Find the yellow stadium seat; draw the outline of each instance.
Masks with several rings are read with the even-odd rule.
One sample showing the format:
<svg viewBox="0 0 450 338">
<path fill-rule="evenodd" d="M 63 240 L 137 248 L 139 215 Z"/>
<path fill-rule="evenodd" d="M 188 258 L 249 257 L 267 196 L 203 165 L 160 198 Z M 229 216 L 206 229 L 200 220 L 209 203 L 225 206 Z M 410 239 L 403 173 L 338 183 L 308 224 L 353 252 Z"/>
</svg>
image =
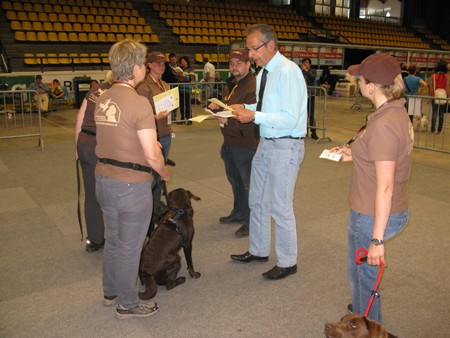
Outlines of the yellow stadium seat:
<svg viewBox="0 0 450 338">
<path fill-rule="evenodd" d="M 11 21 L 11 29 L 15 31 L 17 31 L 22 30 L 22 26 L 20 22 L 21 21 Z"/>
<path fill-rule="evenodd" d="M 48 53 L 47 55 L 47 59 L 49 64 L 59 64 L 59 62 L 58 57 L 56 53 Z"/>
<path fill-rule="evenodd" d="M 60 53 L 58 56 L 58 60 L 60 64 L 71 64 L 72 62 L 73 61 L 69 58 L 67 53 Z"/>
<path fill-rule="evenodd" d="M 37 32 L 31 31 L 27 31 L 26 33 L 26 37 L 27 41 L 32 42 L 37 42 L 38 40 L 36 33 Z"/>
<path fill-rule="evenodd" d="M 59 42 L 58 36 L 56 32 L 55 31 L 51 31 L 47 33 L 48 35 L 48 41 L 53 42 Z"/>
<path fill-rule="evenodd" d="M 69 33 L 69 35 L 66 32 L 58 32 L 58 40 L 62 42 L 68 42 L 69 40 L 69 36 L 71 33 Z M 75 32 L 74 34 L 76 34 Z"/>
<path fill-rule="evenodd" d="M 102 33 L 99 33 L 97 34 L 98 42 L 108 42 L 108 40 L 106 34 L 101 32 Z"/>
<path fill-rule="evenodd" d="M 34 54 L 29 53 L 25 53 L 24 56 L 24 63 L 27 65 L 34 65 L 36 64 L 36 60 Z"/>
</svg>

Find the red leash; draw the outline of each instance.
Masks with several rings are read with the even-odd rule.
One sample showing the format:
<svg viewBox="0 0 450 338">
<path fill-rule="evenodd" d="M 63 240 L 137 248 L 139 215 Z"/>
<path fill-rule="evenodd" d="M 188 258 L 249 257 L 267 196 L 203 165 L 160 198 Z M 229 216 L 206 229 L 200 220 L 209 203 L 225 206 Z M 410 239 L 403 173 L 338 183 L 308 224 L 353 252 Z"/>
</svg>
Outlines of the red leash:
<svg viewBox="0 0 450 338">
<path fill-rule="evenodd" d="M 384 268 L 384 263 L 380 261 L 380 268 L 376 282 L 373 290 L 367 307 L 364 316 L 368 317 L 373 301 L 376 295 L 378 295 L 378 288 L 381 281 L 382 276 Z M 367 260 L 368 251 L 364 248 L 359 248 L 356 252 L 355 254 L 356 258 L 356 264 L 359 265 L 364 264 Z"/>
</svg>

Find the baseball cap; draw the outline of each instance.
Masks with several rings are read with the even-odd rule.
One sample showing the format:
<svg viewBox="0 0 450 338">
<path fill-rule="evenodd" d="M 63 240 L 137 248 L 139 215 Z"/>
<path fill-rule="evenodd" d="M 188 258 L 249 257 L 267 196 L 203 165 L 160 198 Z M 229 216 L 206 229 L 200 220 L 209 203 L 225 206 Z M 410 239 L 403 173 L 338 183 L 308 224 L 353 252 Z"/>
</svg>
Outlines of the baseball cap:
<svg viewBox="0 0 450 338">
<path fill-rule="evenodd" d="M 242 61 L 250 61 L 248 54 L 248 52 L 243 49 L 234 49 L 236 50 L 232 50 L 229 57 L 230 61 L 232 58 L 236 58 Z"/>
<path fill-rule="evenodd" d="M 378 54 L 373 54 L 364 59 L 361 63 L 357 65 L 353 65 L 348 68 L 348 74 L 356 76 L 362 76 L 369 81 L 379 84 L 386 85 L 391 85 L 396 77 L 401 73 L 401 69 L 397 59 L 387 54 L 377 53 Z"/>
<path fill-rule="evenodd" d="M 147 62 L 165 62 L 165 55 L 161 52 L 156 51 L 156 52 L 149 53 L 147 58 Z"/>
</svg>

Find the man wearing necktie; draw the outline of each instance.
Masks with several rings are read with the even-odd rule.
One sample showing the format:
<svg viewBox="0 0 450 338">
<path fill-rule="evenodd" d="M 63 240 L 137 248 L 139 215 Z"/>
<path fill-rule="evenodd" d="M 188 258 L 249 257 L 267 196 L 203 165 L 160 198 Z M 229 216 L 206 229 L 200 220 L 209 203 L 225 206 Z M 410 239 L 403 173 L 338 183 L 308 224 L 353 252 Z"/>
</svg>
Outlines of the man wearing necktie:
<svg viewBox="0 0 450 338">
<path fill-rule="evenodd" d="M 301 71 L 297 65 L 282 55 L 277 49 L 276 34 L 271 26 L 263 24 L 254 24 L 247 29 L 246 45 L 251 59 L 262 68 L 257 78 L 257 104 L 244 104 L 232 105 L 236 119 L 243 123 L 252 121 L 260 127 L 260 142 L 252 163 L 249 199 L 250 213 L 250 223 L 249 250 L 241 255 L 231 255 L 231 259 L 242 262 L 258 261 L 267 262 L 270 251 L 271 227 L 271 217 L 274 221 L 275 231 L 275 248 L 278 261 L 273 268 L 262 274 L 265 279 L 280 279 L 297 272 L 297 243 L 296 224 L 293 206 L 294 189 L 300 165 L 304 156 L 304 138 L 306 134 L 307 108 L 307 94 L 305 82 Z"/>
</svg>

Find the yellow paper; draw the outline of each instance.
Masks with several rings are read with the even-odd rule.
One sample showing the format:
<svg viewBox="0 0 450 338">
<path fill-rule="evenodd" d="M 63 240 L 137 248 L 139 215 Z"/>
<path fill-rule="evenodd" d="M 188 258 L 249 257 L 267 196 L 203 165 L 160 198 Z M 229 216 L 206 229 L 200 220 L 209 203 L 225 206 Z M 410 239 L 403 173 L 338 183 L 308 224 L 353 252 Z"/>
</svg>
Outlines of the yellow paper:
<svg viewBox="0 0 450 338">
<path fill-rule="evenodd" d="M 170 111 L 179 107 L 179 92 L 178 87 L 174 87 L 173 89 L 167 91 L 160 94 L 154 96 L 153 98 L 155 105 L 156 114 L 158 114 L 163 111 Z"/>
<path fill-rule="evenodd" d="M 219 100 L 215 98 L 212 98 L 207 100 L 210 101 L 210 102 L 215 104 L 223 108 L 225 109 L 223 110 L 230 111 L 234 111 L 233 109 L 225 104 Z"/>
</svg>

